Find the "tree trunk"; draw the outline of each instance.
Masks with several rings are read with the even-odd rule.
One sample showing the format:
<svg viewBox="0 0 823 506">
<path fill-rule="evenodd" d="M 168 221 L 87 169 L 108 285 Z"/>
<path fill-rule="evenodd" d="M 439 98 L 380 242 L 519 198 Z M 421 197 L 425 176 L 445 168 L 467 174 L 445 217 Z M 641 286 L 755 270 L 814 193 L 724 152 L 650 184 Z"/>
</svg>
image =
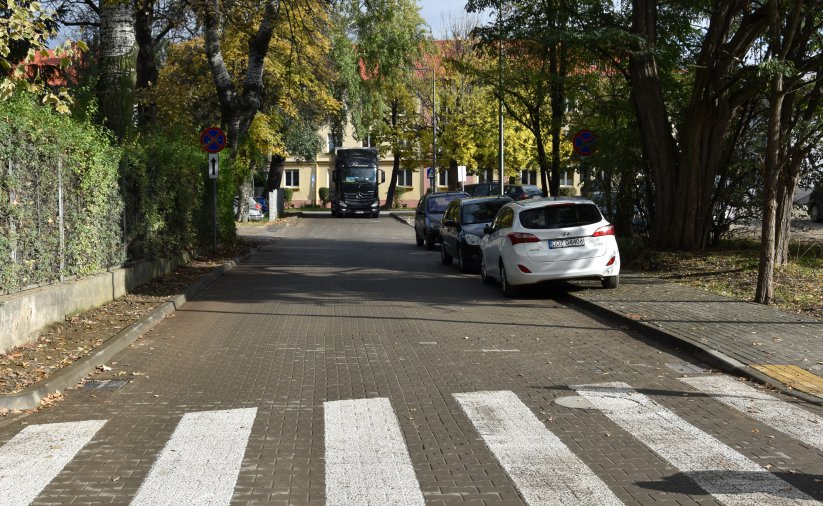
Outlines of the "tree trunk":
<svg viewBox="0 0 823 506">
<path fill-rule="evenodd" d="M 777 188 L 780 176 L 780 157 L 782 106 L 785 96 L 782 71 L 774 71 L 770 81 L 768 119 L 764 173 L 764 207 L 762 219 L 761 246 L 755 302 L 769 304 L 773 298 L 774 288 L 773 278 L 775 265 Z M 773 57 L 778 58 L 781 52 L 779 13 L 776 0 L 769 0 L 768 5 L 771 31 L 770 46 Z"/>
<path fill-rule="evenodd" d="M 266 182 L 266 196 L 271 191 L 280 189 L 284 170 L 285 161 L 285 157 L 279 155 L 271 155 L 269 163 L 269 170 Z"/>
<path fill-rule="evenodd" d="M 383 207 L 384 210 L 390 210 L 393 202 L 400 165 L 400 159 L 401 157 L 400 150 L 396 147 L 399 143 L 395 142 L 393 152 L 393 164 L 385 203 Z M 397 125 L 399 112 L 399 105 L 397 100 L 392 100 L 391 105 L 391 119 L 390 117 L 392 131 L 395 131 Z"/>
<path fill-rule="evenodd" d="M 677 248 L 681 246 L 679 237 L 672 237 L 670 233 L 675 219 L 673 207 L 677 197 L 676 182 L 678 171 L 678 163 L 677 154 L 654 55 L 656 39 L 657 0 L 633 0 L 633 32 L 643 38 L 643 46 L 630 55 L 629 73 L 633 99 L 643 142 L 642 147 L 643 154 L 650 171 L 655 190 L 654 205 L 651 227 L 651 239 L 655 245 L 665 248 Z"/>
<path fill-rule="evenodd" d="M 157 109 L 156 104 L 148 99 L 145 92 L 157 83 L 158 71 L 155 59 L 155 43 L 152 31 L 154 19 L 155 0 L 137 0 L 135 4 L 135 35 L 138 48 L 136 63 L 136 88 L 138 95 L 138 124 L 142 127 L 148 127 L 156 123 Z"/>
<path fill-rule="evenodd" d="M 133 126 L 133 114 L 135 79 L 135 64 L 136 56 L 134 11 L 130 2 L 115 0 L 102 0 L 100 7 L 100 73 L 97 90 L 98 106 L 98 115 L 100 122 L 112 130 L 118 142 L 122 143 Z"/>
<path fill-rule="evenodd" d="M 551 96 L 550 100 L 551 106 L 551 132 L 552 146 L 550 195 L 559 195 L 560 177 L 560 148 L 562 127 L 566 111 L 564 85 L 566 66 L 565 60 L 566 56 L 565 46 L 558 43 L 550 46 L 550 73 L 551 77 L 550 90 Z"/>
</svg>

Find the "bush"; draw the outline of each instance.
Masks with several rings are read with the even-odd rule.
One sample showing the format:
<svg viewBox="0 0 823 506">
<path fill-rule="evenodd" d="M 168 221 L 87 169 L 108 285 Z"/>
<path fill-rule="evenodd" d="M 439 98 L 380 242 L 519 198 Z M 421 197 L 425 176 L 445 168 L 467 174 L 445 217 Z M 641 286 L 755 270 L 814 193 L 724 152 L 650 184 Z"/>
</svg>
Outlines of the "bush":
<svg viewBox="0 0 823 506">
<path fill-rule="evenodd" d="M 322 207 L 325 208 L 326 206 L 330 201 L 330 195 L 329 188 L 325 187 L 321 187 L 320 189 L 319 187 L 319 199 L 320 197 Z"/>
<path fill-rule="evenodd" d="M 560 187 L 558 192 L 558 196 L 563 196 L 572 197 L 577 196 L 577 189 L 574 187 Z"/>
<path fill-rule="evenodd" d="M 126 212 L 128 251 L 131 260 L 164 256 L 210 243 L 211 237 L 211 182 L 207 179 L 205 157 L 197 145 L 190 140 L 189 132 L 163 128 L 159 126 L 148 136 L 139 139 L 128 148 L 123 181 L 130 187 L 124 189 Z M 220 220 L 220 228 L 233 225 Z"/>
<path fill-rule="evenodd" d="M 408 190 L 404 187 L 397 186 L 395 190 L 393 198 L 392 207 L 396 209 L 401 207 L 401 201 L 403 196 Z"/>
<path fill-rule="evenodd" d="M 121 264 L 123 260 L 122 219 L 123 206 L 118 187 L 118 163 L 122 153 L 112 146 L 110 137 L 104 130 L 89 123 L 56 114 L 50 108 L 37 104 L 27 95 L 16 95 L 3 103 L 3 114 L 0 118 L 0 196 L 0 272 L 0 286 L 4 292 L 12 292 L 30 285 L 59 281 L 62 276 L 87 275 Z M 64 215 L 62 248 L 58 195 L 60 185 L 62 189 Z"/>
<path fill-rule="evenodd" d="M 284 193 L 284 200 L 286 207 L 291 207 L 291 205 L 293 197 L 294 190 L 291 188 L 285 188 L 283 189 Z"/>
</svg>

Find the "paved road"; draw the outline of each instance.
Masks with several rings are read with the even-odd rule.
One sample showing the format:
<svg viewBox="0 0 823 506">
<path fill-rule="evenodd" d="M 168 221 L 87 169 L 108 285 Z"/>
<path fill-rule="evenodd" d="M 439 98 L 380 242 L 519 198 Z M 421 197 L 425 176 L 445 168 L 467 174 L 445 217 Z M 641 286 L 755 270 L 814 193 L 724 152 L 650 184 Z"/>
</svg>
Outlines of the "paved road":
<svg viewBox="0 0 823 506">
<path fill-rule="evenodd" d="M 411 228 L 389 217 L 374 219 L 304 218 L 158 326 L 113 363 L 101 379 L 114 380 L 102 388 L 70 391 L 58 406 L 0 425 L 0 504 L 405 504 L 817 504 L 823 497 L 823 410 L 706 371 L 683 356 L 569 306 L 555 287 L 512 300 L 503 298 L 498 289 L 440 264 L 438 255 L 415 246 Z"/>
</svg>

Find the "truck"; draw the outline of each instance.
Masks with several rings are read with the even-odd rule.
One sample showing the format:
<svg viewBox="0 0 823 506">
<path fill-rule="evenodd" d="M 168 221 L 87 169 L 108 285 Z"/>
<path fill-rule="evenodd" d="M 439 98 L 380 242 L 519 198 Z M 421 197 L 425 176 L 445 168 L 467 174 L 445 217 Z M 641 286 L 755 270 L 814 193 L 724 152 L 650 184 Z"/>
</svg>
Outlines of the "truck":
<svg viewBox="0 0 823 506">
<path fill-rule="evenodd" d="M 385 181 L 385 173 L 379 167 L 379 160 L 377 148 L 336 148 L 330 160 L 331 176 L 329 191 L 333 217 L 337 217 L 357 215 L 367 215 L 376 219 L 379 215 L 379 185 Z"/>
</svg>

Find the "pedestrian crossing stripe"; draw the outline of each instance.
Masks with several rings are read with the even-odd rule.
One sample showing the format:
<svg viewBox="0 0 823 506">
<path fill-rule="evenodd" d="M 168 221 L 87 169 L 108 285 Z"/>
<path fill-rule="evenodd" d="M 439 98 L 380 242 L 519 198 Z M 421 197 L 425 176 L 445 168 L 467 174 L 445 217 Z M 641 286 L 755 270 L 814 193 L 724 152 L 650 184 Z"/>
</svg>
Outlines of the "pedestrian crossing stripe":
<svg viewBox="0 0 823 506">
<path fill-rule="evenodd" d="M 88 420 L 88 421 L 32 425 L 25 428 L 0 449 L 0 501 L 8 506 L 26 505 L 36 498 L 40 493 L 60 472 L 68 463 L 93 437 L 106 422 L 105 420 Z"/>
<path fill-rule="evenodd" d="M 819 503 L 810 497 L 710 435 L 688 423 L 658 403 L 621 382 L 573 386 L 576 391 L 588 400 L 607 417 L 678 469 L 722 503 L 732 506 L 767 505 L 810 505 Z"/>
<path fill-rule="evenodd" d="M 230 504 L 231 499 L 257 409 L 241 409 L 188 413 L 184 415 L 133 500 L 132 505 Z"/>
<path fill-rule="evenodd" d="M 529 505 L 571 504 L 618 505 L 622 503 L 594 473 L 554 434 L 547 428 L 515 394 L 509 391 L 453 394 L 487 445 L 509 475 Z"/>
<path fill-rule="evenodd" d="M 326 504 L 330 506 L 367 505 L 385 505 L 412 506 L 425 504 L 398 421 L 388 399 L 384 398 L 324 402 L 326 463 Z"/>
<path fill-rule="evenodd" d="M 730 505 L 799 505 L 820 503 L 626 384 L 617 382 L 572 387 L 605 416 L 684 474 L 719 502 Z M 527 503 L 533 505 L 576 504 L 621 504 L 612 490 L 511 391 L 454 393 L 456 401 Z M 421 505 L 426 504 L 398 420 L 388 398 L 375 398 L 324 402 L 327 504 Z M 132 504 L 230 504 L 258 409 L 256 408 L 185 413 L 132 500 Z M 98 433 L 107 420 L 29 425 L 0 448 L 0 504 L 16 506 L 32 503 Z M 751 417 L 812 447 L 821 448 L 820 417 L 725 376 L 682 378 L 684 383 Z"/>
<path fill-rule="evenodd" d="M 778 399 L 760 390 L 725 375 L 708 376 L 688 378 L 681 378 L 681 381 L 701 392 L 709 395 L 724 404 L 747 415 L 752 418 L 818 449 L 823 451 L 823 418 L 815 415 L 795 405 Z"/>
</svg>

